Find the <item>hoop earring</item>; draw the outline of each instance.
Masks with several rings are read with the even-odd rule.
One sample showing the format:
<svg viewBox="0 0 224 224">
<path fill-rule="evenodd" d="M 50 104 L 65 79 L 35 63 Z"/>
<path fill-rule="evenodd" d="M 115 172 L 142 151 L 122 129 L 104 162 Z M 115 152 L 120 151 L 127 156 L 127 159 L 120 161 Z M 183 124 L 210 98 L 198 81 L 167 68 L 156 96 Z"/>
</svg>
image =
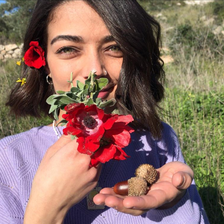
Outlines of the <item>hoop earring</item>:
<svg viewBox="0 0 224 224">
<path fill-rule="evenodd" d="M 50 85 L 52 85 L 53 84 L 52 79 L 48 74 L 46 77 L 46 82 Z"/>
</svg>

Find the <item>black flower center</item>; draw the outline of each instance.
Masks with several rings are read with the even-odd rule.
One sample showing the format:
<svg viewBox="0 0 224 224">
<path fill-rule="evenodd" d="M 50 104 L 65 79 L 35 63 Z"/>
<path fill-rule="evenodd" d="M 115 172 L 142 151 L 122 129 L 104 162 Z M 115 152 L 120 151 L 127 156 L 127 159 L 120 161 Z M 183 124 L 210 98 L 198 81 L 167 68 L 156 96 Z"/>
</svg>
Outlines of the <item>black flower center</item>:
<svg viewBox="0 0 224 224">
<path fill-rule="evenodd" d="M 93 129 L 97 126 L 97 122 L 94 118 L 90 116 L 86 116 L 83 121 L 83 124 L 88 128 Z"/>
</svg>

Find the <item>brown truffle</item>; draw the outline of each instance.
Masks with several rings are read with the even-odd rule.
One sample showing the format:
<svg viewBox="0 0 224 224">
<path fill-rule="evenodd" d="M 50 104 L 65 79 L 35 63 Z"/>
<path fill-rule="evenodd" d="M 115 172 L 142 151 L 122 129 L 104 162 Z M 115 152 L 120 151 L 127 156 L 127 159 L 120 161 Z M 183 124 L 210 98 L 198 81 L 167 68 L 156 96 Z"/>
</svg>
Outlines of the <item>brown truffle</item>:
<svg viewBox="0 0 224 224">
<path fill-rule="evenodd" d="M 135 173 L 136 177 L 141 177 L 145 179 L 150 185 L 154 183 L 157 179 L 157 172 L 153 166 L 148 164 L 143 164 L 141 165 L 137 168 Z"/>
<path fill-rule="evenodd" d="M 142 179 L 144 178 L 138 177 L 133 177 L 128 180 L 128 196 L 136 196 L 145 195 L 147 193 L 148 189 L 146 180 Z"/>
</svg>

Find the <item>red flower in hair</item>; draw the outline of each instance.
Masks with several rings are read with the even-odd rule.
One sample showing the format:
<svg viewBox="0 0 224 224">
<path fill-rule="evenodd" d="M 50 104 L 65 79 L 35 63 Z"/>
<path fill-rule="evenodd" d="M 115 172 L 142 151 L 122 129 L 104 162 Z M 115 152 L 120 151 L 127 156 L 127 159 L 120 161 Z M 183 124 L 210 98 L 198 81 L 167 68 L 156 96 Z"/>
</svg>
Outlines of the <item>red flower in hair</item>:
<svg viewBox="0 0 224 224">
<path fill-rule="evenodd" d="M 78 138 L 77 141 L 79 143 L 78 147 L 78 151 L 81 153 L 87 154 L 91 156 L 91 161 L 90 166 L 95 166 L 99 163 L 105 163 L 111 159 L 120 160 L 124 160 L 129 156 L 121 149 L 125 147 L 130 143 L 131 139 L 130 135 L 134 130 L 127 124 L 133 121 L 132 115 L 119 115 L 105 114 L 104 110 L 100 109 L 94 104 L 89 106 L 82 103 L 73 103 L 66 106 L 65 110 L 67 113 L 63 115 L 63 118 L 68 121 L 66 128 L 63 131 L 65 135 L 74 135 Z"/>
<path fill-rule="evenodd" d="M 31 41 L 29 45 L 30 45 L 30 47 L 26 52 L 24 56 L 24 61 L 27 66 L 36 68 L 37 69 L 41 68 L 41 67 L 46 65 L 44 54 L 44 53 L 43 49 L 39 46 L 39 42 L 37 41 Z"/>
</svg>

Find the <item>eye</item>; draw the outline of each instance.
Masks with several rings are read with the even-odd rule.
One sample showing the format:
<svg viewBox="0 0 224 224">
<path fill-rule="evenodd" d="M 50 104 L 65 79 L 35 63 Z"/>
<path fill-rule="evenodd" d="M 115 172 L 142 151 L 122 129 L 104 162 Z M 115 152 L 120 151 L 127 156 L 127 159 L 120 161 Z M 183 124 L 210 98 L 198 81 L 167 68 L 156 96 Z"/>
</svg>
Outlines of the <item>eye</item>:
<svg viewBox="0 0 224 224">
<path fill-rule="evenodd" d="M 78 49 L 77 49 L 73 47 L 63 47 L 59 49 L 56 51 L 56 54 L 58 54 L 63 57 L 68 58 L 75 56 L 79 53 Z"/>
<path fill-rule="evenodd" d="M 111 46 L 110 50 L 116 52 L 121 51 L 120 47 L 115 45 L 116 46 Z"/>
<path fill-rule="evenodd" d="M 123 57 L 123 53 L 119 45 L 111 45 L 106 48 L 106 53 L 111 56 L 116 57 Z"/>
</svg>

